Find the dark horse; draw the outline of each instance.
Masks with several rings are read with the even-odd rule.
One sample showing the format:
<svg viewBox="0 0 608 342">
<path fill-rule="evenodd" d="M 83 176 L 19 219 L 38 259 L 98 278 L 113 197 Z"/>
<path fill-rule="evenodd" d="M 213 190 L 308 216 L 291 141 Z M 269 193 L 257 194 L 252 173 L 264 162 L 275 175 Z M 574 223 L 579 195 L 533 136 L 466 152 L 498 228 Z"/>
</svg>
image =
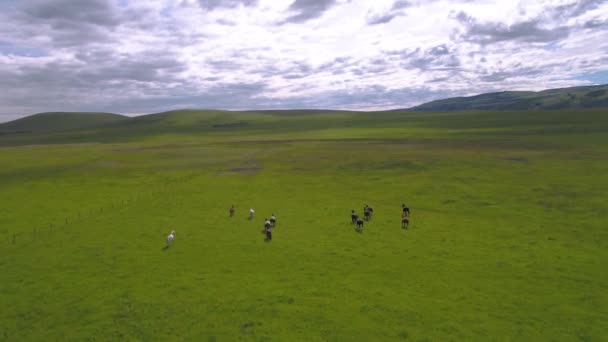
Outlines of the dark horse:
<svg viewBox="0 0 608 342">
<path fill-rule="evenodd" d="M 371 212 L 370 208 L 366 208 L 364 211 L 364 217 L 366 221 L 369 221 L 370 220 L 372 215 L 372 210 Z"/>
<path fill-rule="evenodd" d="M 369 221 L 371 218 L 373 214 L 373 208 L 367 205 L 366 204 L 363 210 L 364 212 L 364 217 L 366 221 Z"/>
<path fill-rule="evenodd" d="M 356 223 L 357 231 L 361 232 L 363 228 L 364 223 L 363 219 L 359 218 L 357 218 Z"/>
<path fill-rule="evenodd" d="M 408 228 L 410 221 L 409 217 L 405 216 L 402 216 L 401 220 L 402 228 Z"/>
<path fill-rule="evenodd" d="M 409 218 L 410 214 L 410 211 L 409 206 L 405 205 L 407 204 L 402 204 L 402 211 L 404 216 L 408 216 Z"/>
<path fill-rule="evenodd" d="M 351 212 L 351 218 L 352 224 L 355 224 L 357 221 L 359 217 L 358 216 L 353 209 Z"/>
</svg>

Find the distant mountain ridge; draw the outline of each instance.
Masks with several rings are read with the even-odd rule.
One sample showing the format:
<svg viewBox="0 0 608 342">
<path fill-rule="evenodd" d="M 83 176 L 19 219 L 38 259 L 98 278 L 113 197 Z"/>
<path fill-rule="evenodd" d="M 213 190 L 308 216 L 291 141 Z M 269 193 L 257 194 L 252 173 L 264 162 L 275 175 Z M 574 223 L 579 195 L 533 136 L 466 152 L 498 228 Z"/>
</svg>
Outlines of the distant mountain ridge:
<svg viewBox="0 0 608 342">
<path fill-rule="evenodd" d="M 536 92 L 530 91 L 509 91 L 489 93 L 466 97 L 456 97 L 432 101 L 413 107 L 405 109 L 397 109 L 394 111 L 414 111 L 418 112 L 431 111 L 435 112 L 448 111 L 479 110 L 524 110 L 543 109 L 547 110 L 575 108 L 587 108 L 608 107 L 608 85 L 599 85 L 597 86 L 590 86 L 550 89 Z"/>
<path fill-rule="evenodd" d="M 101 128 L 116 129 L 140 129 L 161 131 L 170 127 L 180 127 L 184 129 L 221 128 L 223 129 L 248 126 L 247 121 L 262 116 L 271 121 L 273 117 L 291 117 L 316 115 L 333 116 L 346 116 L 359 113 L 356 111 L 310 109 L 276 110 L 257 110 L 241 111 L 182 109 L 133 117 L 110 113 L 88 112 L 48 112 L 36 114 L 5 123 L 0 123 L 0 135 L 8 135 L 28 133 L 42 133 Z M 493 111 L 508 110 L 518 110 L 596 108 L 608 108 L 608 85 L 599 85 L 545 90 L 537 92 L 527 91 L 509 91 L 483 94 L 466 97 L 456 97 L 433 101 L 410 108 L 396 109 L 388 112 L 432 112 L 483 110 Z"/>
<path fill-rule="evenodd" d="M 0 124 L 0 134 L 21 133 L 33 133 L 40 132 L 61 131 L 94 127 L 117 122 L 128 118 L 119 114 L 92 112 L 46 112 L 32 115 L 8 122 Z"/>
</svg>

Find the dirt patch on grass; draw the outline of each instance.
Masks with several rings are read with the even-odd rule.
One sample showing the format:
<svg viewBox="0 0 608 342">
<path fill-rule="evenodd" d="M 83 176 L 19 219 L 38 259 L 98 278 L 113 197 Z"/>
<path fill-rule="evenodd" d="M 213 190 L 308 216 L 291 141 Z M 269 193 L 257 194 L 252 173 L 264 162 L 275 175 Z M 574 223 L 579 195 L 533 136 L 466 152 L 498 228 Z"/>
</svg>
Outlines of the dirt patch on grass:
<svg viewBox="0 0 608 342">
<path fill-rule="evenodd" d="M 104 161 L 99 163 L 100 166 L 109 167 L 116 167 L 121 166 L 125 164 L 124 162 L 114 161 Z"/>
<path fill-rule="evenodd" d="M 148 151 L 163 150 L 181 148 L 187 147 L 187 145 L 173 144 L 166 144 L 162 145 L 152 146 L 132 147 L 116 149 L 110 150 L 113 152 L 135 152 Z"/>
<path fill-rule="evenodd" d="M 253 175 L 263 169 L 259 164 L 257 159 L 251 158 L 242 162 L 237 166 L 224 170 L 218 174 L 234 173 L 238 173 L 246 175 Z"/>
<path fill-rule="evenodd" d="M 249 125 L 249 123 L 247 122 L 242 121 L 240 122 L 235 122 L 231 123 L 219 124 L 212 125 L 213 128 L 222 129 L 227 129 L 234 128 L 245 127 Z"/>
<path fill-rule="evenodd" d="M 234 167 L 236 168 L 231 168 L 227 170 L 224 171 L 226 172 L 236 172 L 251 173 L 255 173 L 262 169 L 261 167 Z"/>
<path fill-rule="evenodd" d="M 525 163 L 529 162 L 529 160 L 525 158 L 521 157 L 510 157 L 508 158 L 503 158 L 503 160 L 515 162 Z"/>
</svg>

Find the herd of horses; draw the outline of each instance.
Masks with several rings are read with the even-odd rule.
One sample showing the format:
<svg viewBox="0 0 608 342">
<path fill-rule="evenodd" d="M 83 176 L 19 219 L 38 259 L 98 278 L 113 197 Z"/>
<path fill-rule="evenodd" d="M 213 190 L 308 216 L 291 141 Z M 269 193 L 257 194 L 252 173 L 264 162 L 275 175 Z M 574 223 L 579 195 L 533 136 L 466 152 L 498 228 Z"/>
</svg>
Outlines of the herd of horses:
<svg viewBox="0 0 608 342">
<path fill-rule="evenodd" d="M 354 209 L 351 210 L 351 223 L 356 225 L 356 229 L 358 232 L 362 232 L 364 224 L 364 221 L 370 221 L 373 215 L 373 208 L 366 204 L 363 209 L 363 219 L 356 213 Z M 405 229 L 408 228 L 410 221 L 410 211 L 408 206 L 402 203 L 401 227 Z"/>
<path fill-rule="evenodd" d="M 351 210 L 351 223 L 356 225 L 356 230 L 362 233 L 364 222 L 371 220 L 374 211 L 372 207 L 366 204 L 363 209 L 363 219 L 356 213 L 354 209 Z M 264 224 L 264 232 L 267 236 L 268 241 L 272 240 L 271 235 L 272 229 L 276 223 L 276 218 L 273 213 L 269 220 L 267 217 Z M 409 208 L 406 204 L 402 204 L 401 226 L 403 229 L 407 229 L 409 225 L 410 221 L 410 212 Z M 255 212 L 253 208 L 250 208 L 249 213 L 248 219 L 251 220 L 253 219 Z M 235 215 L 235 208 L 233 204 L 229 209 L 229 213 L 231 217 Z"/>
<path fill-rule="evenodd" d="M 373 208 L 366 204 L 363 210 L 364 215 L 362 219 L 352 208 L 351 212 L 351 218 L 352 224 L 356 224 L 356 228 L 357 232 L 362 232 L 363 228 L 364 222 L 371 220 L 374 211 Z M 268 242 L 272 240 L 272 230 L 276 224 L 276 217 L 273 213 L 270 217 L 270 219 L 266 218 L 264 224 L 264 230 L 262 231 L 266 236 L 265 242 Z M 402 203 L 402 208 L 401 227 L 405 229 L 408 228 L 410 221 L 410 212 L 409 207 Z M 175 232 L 173 229 L 166 238 L 166 244 L 165 249 L 167 249 L 173 242 L 175 238 Z M 255 212 L 253 208 L 250 207 L 248 219 L 252 220 L 254 216 Z M 229 213 L 230 217 L 233 217 L 235 213 L 235 208 L 233 204 L 229 209 Z"/>
</svg>

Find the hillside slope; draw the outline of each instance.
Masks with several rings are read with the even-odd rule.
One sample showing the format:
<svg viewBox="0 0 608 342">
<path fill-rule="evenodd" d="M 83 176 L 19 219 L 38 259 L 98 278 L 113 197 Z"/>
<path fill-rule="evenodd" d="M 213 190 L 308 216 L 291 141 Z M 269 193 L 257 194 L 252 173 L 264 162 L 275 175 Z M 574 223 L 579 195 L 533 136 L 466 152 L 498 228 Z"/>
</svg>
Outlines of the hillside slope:
<svg viewBox="0 0 608 342">
<path fill-rule="evenodd" d="M 0 124 L 0 134 L 8 134 L 45 132 L 62 131 L 76 129 L 96 127 L 128 119 L 121 115 L 110 113 L 80 112 L 47 112 L 36 114 L 9 122 Z"/>
<path fill-rule="evenodd" d="M 424 104 L 407 109 L 402 109 L 398 111 L 451 111 L 474 110 L 514 110 L 547 109 L 590 108 L 604 107 L 608 107 L 608 85 L 601 85 L 597 86 L 592 86 L 551 89 L 537 92 L 527 91 L 509 91 L 483 94 L 467 97 L 457 97 L 432 101 Z"/>
</svg>

